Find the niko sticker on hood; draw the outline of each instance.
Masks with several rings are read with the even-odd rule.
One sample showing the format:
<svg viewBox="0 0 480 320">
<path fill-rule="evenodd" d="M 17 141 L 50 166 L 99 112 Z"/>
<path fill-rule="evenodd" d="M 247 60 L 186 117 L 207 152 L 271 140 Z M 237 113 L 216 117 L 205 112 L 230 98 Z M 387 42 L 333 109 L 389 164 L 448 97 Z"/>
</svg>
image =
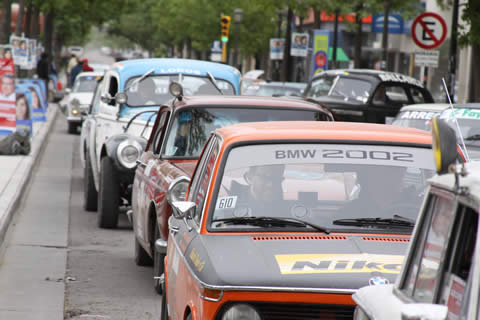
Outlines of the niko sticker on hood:
<svg viewBox="0 0 480 320">
<path fill-rule="evenodd" d="M 323 273 L 368 273 L 375 272 L 398 274 L 400 271 L 404 256 L 398 255 L 355 254 L 283 254 L 279 255 L 274 255 L 282 274 L 300 274 Z"/>
</svg>

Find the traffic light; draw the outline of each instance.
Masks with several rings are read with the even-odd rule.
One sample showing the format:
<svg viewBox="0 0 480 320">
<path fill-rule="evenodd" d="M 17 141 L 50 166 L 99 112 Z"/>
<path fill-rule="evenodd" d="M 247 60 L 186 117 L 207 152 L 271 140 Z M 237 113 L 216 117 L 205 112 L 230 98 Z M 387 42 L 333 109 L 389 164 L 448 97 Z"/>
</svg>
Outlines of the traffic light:
<svg viewBox="0 0 480 320">
<path fill-rule="evenodd" d="M 229 30 L 231 19 L 231 17 L 229 16 L 221 16 L 221 41 L 225 43 L 228 42 Z"/>
</svg>

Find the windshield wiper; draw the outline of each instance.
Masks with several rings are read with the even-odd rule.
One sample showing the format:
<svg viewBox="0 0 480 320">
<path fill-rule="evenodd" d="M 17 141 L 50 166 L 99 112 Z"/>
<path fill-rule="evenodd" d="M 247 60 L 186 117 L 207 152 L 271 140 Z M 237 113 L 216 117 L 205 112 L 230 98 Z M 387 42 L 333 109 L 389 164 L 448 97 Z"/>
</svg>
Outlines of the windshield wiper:
<svg viewBox="0 0 480 320">
<path fill-rule="evenodd" d="M 216 219 L 212 220 L 212 222 L 222 222 L 228 224 L 245 224 L 262 227 L 267 227 L 271 226 L 282 227 L 292 226 L 297 227 L 304 227 L 308 226 L 319 231 L 328 234 L 331 232 L 325 228 L 312 223 L 295 218 L 287 218 L 269 217 L 263 216 L 257 217 L 253 216 L 251 217 L 234 217 L 230 218 Z"/>
<path fill-rule="evenodd" d="M 224 94 L 220 88 L 218 86 L 216 82 L 216 80 L 213 75 L 209 72 L 207 72 L 207 75 L 209 80 L 220 94 L 223 95 L 224 95 Z"/>
<path fill-rule="evenodd" d="M 415 223 L 412 221 L 410 219 L 395 215 L 394 218 L 364 218 L 342 219 L 334 220 L 332 223 L 336 225 L 359 226 L 395 226 L 414 227 Z"/>
<path fill-rule="evenodd" d="M 470 136 L 464 139 L 465 140 L 480 140 L 480 134 L 477 134 Z"/>
</svg>

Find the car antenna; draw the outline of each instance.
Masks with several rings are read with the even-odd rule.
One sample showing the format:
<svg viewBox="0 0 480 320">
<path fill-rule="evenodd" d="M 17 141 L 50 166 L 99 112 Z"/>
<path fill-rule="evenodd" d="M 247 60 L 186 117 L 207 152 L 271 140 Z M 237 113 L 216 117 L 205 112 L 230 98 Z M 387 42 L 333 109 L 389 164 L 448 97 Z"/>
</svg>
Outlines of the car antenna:
<svg viewBox="0 0 480 320">
<path fill-rule="evenodd" d="M 443 86 L 447 96 L 452 113 L 459 135 L 460 139 L 465 155 L 466 162 L 469 162 L 470 160 L 468 153 L 468 152 L 465 145 L 463 136 L 457 119 L 454 110 L 451 98 L 448 90 L 446 84 L 445 79 L 446 78 L 442 77 Z"/>
<path fill-rule="evenodd" d="M 225 95 L 224 94 L 220 88 L 218 86 L 216 82 L 216 80 L 210 72 L 207 72 L 208 77 L 211 82 L 221 95 Z"/>
</svg>

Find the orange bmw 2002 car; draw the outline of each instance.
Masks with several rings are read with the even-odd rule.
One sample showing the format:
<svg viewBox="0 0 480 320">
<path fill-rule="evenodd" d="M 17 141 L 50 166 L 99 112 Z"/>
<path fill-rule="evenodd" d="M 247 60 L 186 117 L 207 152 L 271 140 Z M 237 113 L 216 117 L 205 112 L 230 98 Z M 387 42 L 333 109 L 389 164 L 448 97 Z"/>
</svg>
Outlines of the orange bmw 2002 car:
<svg viewBox="0 0 480 320">
<path fill-rule="evenodd" d="M 160 108 L 145 151 L 137 162 L 138 164 L 133 182 L 132 199 L 132 210 L 129 215 L 132 221 L 135 235 L 135 262 L 139 265 L 149 265 L 153 264 L 154 286 L 157 292 L 161 293 L 160 278 L 163 273 L 163 262 L 166 252 L 166 242 L 168 238 L 168 219 L 171 214 L 171 209 L 168 204 L 165 196 L 171 181 L 182 176 L 191 176 L 203 147 L 211 132 L 216 129 L 236 123 L 258 121 L 276 121 L 280 120 L 291 121 L 333 121 L 333 116 L 329 111 L 315 104 L 296 99 L 234 96 L 181 96 L 181 88 L 177 86 L 176 98 Z M 154 244 L 157 239 L 163 239 L 165 246 L 157 250 Z"/>
<path fill-rule="evenodd" d="M 244 319 L 344 319 L 353 317 L 354 305 L 351 295 L 362 286 L 393 282 L 400 270 L 426 185 L 424 181 L 433 175 L 431 134 L 416 129 L 365 123 L 306 122 L 260 122 L 231 125 L 213 132 L 203 150 L 191 179 L 187 177 L 177 178 L 170 186 L 166 197 L 174 210 L 169 222 L 169 235 L 165 271 L 162 319 L 210 319 L 221 320 Z M 161 247 L 165 244 L 158 240 L 154 245 Z"/>
</svg>

